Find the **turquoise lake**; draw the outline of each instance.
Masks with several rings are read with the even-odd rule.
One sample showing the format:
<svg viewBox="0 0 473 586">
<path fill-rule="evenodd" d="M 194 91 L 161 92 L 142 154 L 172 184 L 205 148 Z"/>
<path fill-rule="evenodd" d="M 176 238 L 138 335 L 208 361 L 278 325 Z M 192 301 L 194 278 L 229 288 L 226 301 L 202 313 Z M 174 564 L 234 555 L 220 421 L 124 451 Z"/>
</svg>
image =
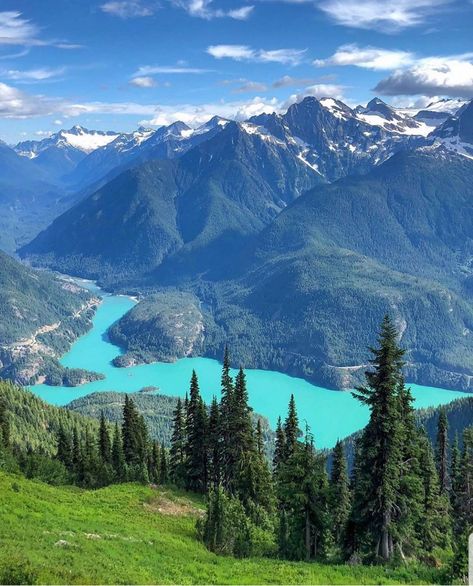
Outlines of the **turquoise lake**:
<svg viewBox="0 0 473 586">
<path fill-rule="evenodd" d="M 119 348 L 108 341 L 106 333 L 108 328 L 134 305 L 134 301 L 128 297 L 105 294 L 94 318 L 91 331 L 76 341 L 69 352 L 62 357 L 61 362 L 64 366 L 88 369 L 105 374 L 105 379 L 76 387 L 52 387 L 45 385 L 31 386 L 31 390 L 49 403 L 63 405 L 79 397 L 98 391 L 122 391 L 133 393 L 147 386 L 156 386 L 164 394 L 183 397 L 188 389 L 191 373 L 194 368 L 198 374 L 201 391 L 206 402 L 210 401 L 213 395 L 219 396 L 221 365 L 218 361 L 205 358 L 186 358 L 173 363 L 157 363 L 126 368 L 115 368 L 110 361 L 121 353 Z M 254 410 L 268 418 L 273 428 L 280 414 L 284 419 L 291 392 L 295 396 L 302 429 L 308 422 L 314 435 L 316 444 L 319 448 L 332 447 L 338 438 L 342 438 L 363 427 L 368 419 L 368 410 L 356 401 L 349 392 L 334 391 L 316 386 L 304 380 L 273 371 L 257 370 L 246 370 L 250 403 Z M 411 388 L 418 408 L 445 404 L 466 394 L 461 392 L 412 384 Z M 83 283 L 87 288 L 99 292 L 95 286 L 89 283 Z"/>
</svg>

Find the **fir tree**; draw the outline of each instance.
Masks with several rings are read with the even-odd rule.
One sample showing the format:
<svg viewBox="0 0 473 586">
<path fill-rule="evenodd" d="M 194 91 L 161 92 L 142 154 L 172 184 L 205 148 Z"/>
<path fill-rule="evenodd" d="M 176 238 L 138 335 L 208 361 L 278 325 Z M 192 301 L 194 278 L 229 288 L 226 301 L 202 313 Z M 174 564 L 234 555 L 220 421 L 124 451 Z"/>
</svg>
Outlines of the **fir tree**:
<svg viewBox="0 0 473 586">
<path fill-rule="evenodd" d="M 4 447 L 8 447 L 10 443 L 10 426 L 8 414 L 7 409 L 7 404 L 4 397 L 0 397 L 0 444 L 3 444 Z"/>
<path fill-rule="evenodd" d="M 101 414 L 99 432 L 99 440 L 98 444 L 99 450 L 99 454 L 102 464 L 111 464 L 111 444 L 110 437 L 107 424 L 106 423 L 104 415 L 102 410 Z"/>
<path fill-rule="evenodd" d="M 333 535 L 337 546 L 342 550 L 345 544 L 348 521 L 350 514 L 350 496 L 349 483 L 346 459 L 342 442 L 337 440 L 333 453 L 332 467 L 330 480 L 329 503 Z"/>
<path fill-rule="evenodd" d="M 449 474 L 448 472 L 449 464 L 448 451 L 449 453 L 448 442 L 448 421 L 445 409 L 443 407 L 440 411 L 438 421 L 436 443 L 436 459 L 441 493 L 446 493 L 449 488 Z"/>
<path fill-rule="evenodd" d="M 221 481 L 222 449 L 223 444 L 221 434 L 221 414 L 219 406 L 215 397 L 214 397 L 211 404 L 208 425 L 208 445 L 209 477 L 209 484 L 215 487 L 219 485 Z"/>
<path fill-rule="evenodd" d="M 122 482 L 126 480 L 127 475 L 125 458 L 123 450 L 123 444 L 120 430 L 116 422 L 114 431 L 112 447 L 111 458 L 113 468 L 116 481 L 118 482 Z"/>
<path fill-rule="evenodd" d="M 233 380 L 230 374 L 230 359 L 228 347 L 226 345 L 224 353 L 221 380 L 221 399 L 219 413 L 219 433 L 221 440 L 220 467 L 220 473 L 221 481 L 225 488 L 229 488 L 231 484 L 231 478 L 233 474 L 235 464 L 234 459 L 234 453 L 231 446 L 232 438 L 232 416 L 234 404 L 234 387 Z"/>
<path fill-rule="evenodd" d="M 285 436 L 284 431 L 282 424 L 281 417 L 278 417 L 275 436 L 275 448 L 273 460 L 273 470 L 276 475 L 280 465 L 284 462 L 286 450 Z"/>
<path fill-rule="evenodd" d="M 370 409 L 370 420 L 363 433 L 360 446 L 360 457 L 355 499 L 358 529 L 372 548 L 373 554 L 387 560 L 394 556 L 395 518 L 397 514 L 402 461 L 402 428 L 399 420 L 398 387 L 401 377 L 402 359 L 404 352 L 397 346 L 396 331 L 389 317 L 384 317 L 379 338 L 379 347 L 371 350 L 374 357 L 370 362 L 373 366 L 373 370 L 366 372 L 367 385 L 358 389 L 354 396 Z"/>
<path fill-rule="evenodd" d="M 291 456 L 296 446 L 299 435 L 300 437 L 299 423 L 296 410 L 294 395 L 291 393 L 288 410 L 288 414 L 284 426 L 285 448 L 285 453 L 284 457 L 287 459 Z"/>
<path fill-rule="evenodd" d="M 70 470 L 72 469 L 72 448 L 71 439 L 65 431 L 62 425 L 61 425 L 57 434 L 57 459 L 64 464 L 67 469 Z"/>
<path fill-rule="evenodd" d="M 154 483 L 159 484 L 161 479 L 161 462 L 160 447 L 158 441 L 153 441 L 151 449 L 148 458 L 148 472 L 149 480 Z"/>
<path fill-rule="evenodd" d="M 181 400 L 179 397 L 173 416 L 173 431 L 171 440 L 169 469 L 169 474 L 172 481 L 177 486 L 181 487 L 185 486 L 186 463 L 185 460 L 186 438 L 185 427 L 185 422 Z"/>
<path fill-rule="evenodd" d="M 207 468 L 208 464 L 207 453 L 207 414 L 206 409 L 201 397 L 196 373 L 193 371 L 191 379 L 190 390 L 190 395 L 187 413 L 186 422 L 187 439 L 186 444 L 186 489 L 197 492 L 205 492 L 207 488 Z"/>
<path fill-rule="evenodd" d="M 168 457 L 165 449 L 163 445 L 161 445 L 160 460 L 160 483 L 164 485 L 169 483 L 169 479 Z"/>
</svg>

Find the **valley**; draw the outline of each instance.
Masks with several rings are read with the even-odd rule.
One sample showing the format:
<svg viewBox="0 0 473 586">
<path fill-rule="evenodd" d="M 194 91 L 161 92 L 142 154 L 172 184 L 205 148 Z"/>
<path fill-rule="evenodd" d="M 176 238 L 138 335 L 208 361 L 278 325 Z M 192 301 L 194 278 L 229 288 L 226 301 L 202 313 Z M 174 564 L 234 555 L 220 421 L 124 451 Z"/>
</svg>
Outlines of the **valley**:
<svg viewBox="0 0 473 586">
<path fill-rule="evenodd" d="M 61 359 L 61 365 L 66 368 L 86 369 L 103 374 L 103 379 L 83 384 L 75 387 L 39 385 L 30 386 L 30 390 L 50 404 L 65 405 L 79 398 L 95 393 L 112 391 L 136 393 L 147 387 L 157 386 L 159 394 L 184 398 L 193 369 L 198 373 L 203 397 L 208 404 L 214 396 L 220 397 L 220 382 L 221 363 L 213 359 L 197 357 L 180 359 L 173 362 L 156 362 L 123 368 L 113 366 L 114 359 L 121 354 L 121 350 L 108 339 L 108 329 L 135 306 L 135 301 L 126 296 L 105 294 L 93 320 L 93 328 L 73 344 L 72 348 Z M 343 438 L 362 428 L 367 422 L 368 410 L 357 402 L 349 392 L 336 391 L 314 385 L 304 379 L 292 377 L 277 371 L 268 370 L 246 369 L 250 405 L 255 411 L 266 417 L 274 430 L 278 418 L 285 408 L 291 395 L 294 394 L 302 417 L 317 433 L 317 447 L 322 448 L 331 448 L 339 438 Z M 469 395 L 461 392 L 411 384 L 416 408 L 435 407 Z M 97 295 L 101 292 L 93 283 L 86 283 L 87 287 Z"/>
</svg>

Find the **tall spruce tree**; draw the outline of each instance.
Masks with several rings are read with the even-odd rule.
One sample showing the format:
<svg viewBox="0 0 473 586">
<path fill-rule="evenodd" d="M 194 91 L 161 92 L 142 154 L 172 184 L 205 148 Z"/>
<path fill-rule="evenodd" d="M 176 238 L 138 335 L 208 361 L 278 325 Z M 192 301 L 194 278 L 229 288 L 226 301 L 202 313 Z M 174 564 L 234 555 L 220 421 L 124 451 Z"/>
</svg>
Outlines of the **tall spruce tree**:
<svg viewBox="0 0 473 586">
<path fill-rule="evenodd" d="M 10 443 L 10 424 L 8 414 L 7 405 L 6 401 L 4 397 L 0 397 L 0 444 L 3 444 L 4 447 L 8 447 Z"/>
<path fill-rule="evenodd" d="M 285 459 L 289 458 L 292 454 L 296 446 L 298 438 L 301 434 L 299 427 L 299 423 L 295 403 L 294 395 L 291 393 L 288 410 L 288 414 L 284 424 L 285 450 Z"/>
<path fill-rule="evenodd" d="M 164 485 L 169 482 L 169 475 L 168 456 L 164 447 L 164 445 L 161 445 L 160 460 L 160 483 Z"/>
<path fill-rule="evenodd" d="M 436 442 L 436 459 L 439 478 L 439 484 L 441 493 L 447 493 L 450 484 L 449 473 L 449 457 L 448 434 L 448 421 L 445 409 L 443 407 L 439 413 Z"/>
<path fill-rule="evenodd" d="M 57 436 L 57 459 L 65 465 L 68 470 L 72 470 L 72 442 L 70 436 L 66 432 L 63 426 L 61 425 L 58 431 Z"/>
<path fill-rule="evenodd" d="M 276 476 L 278 471 L 280 465 L 284 462 L 285 456 L 286 447 L 284 430 L 282 424 L 281 417 L 278 418 L 275 435 L 275 447 L 273 459 L 273 471 Z"/>
<path fill-rule="evenodd" d="M 350 513 L 351 501 L 348 476 L 347 463 L 343 445 L 341 441 L 337 441 L 333 453 L 332 467 L 330 479 L 329 502 L 329 506 L 331 519 L 332 531 L 336 546 L 341 551 L 345 545 L 347 528 Z"/>
<path fill-rule="evenodd" d="M 381 326 L 378 348 L 371 349 L 374 358 L 370 361 L 374 369 L 365 373 L 367 385 L 359 388 L 353 396 L 370 408 L 370 420 L 363 433 L 360 444 L 360 457 L 354 504 L 357 510 L 356 521 L 358 525 L 358 532 L 363 535 L 374 555 L 389 560 L 395 554 L 395 519 L 399 505 L 400 476 L 402 464 L 402 426 L 399 418 L 398 385 L 402 379 L 401 374 L 403 351 L 397 344 L 397 332 L 389 317 L 385 316 Z"/>
<path fill-rule="evenodd" d="M 186 489 L 194 491 L 204 493 L 207 489 L 208 460 L 207 455 L 207 415 L 206 409 L 200 394 L 198 379 L 195 371 L 193 371 L 190 386 L 189 400 L 186 418 L 186 429 L 187 433 L 186 444 Z"/>
<path fill-rule="evenodd" d="M 117 422 L 115 425 L 112 446 L 111 458 L 113 467 L 115 480 L 118 482 L 122 482 L 126 480 L 127 476 L 126 464 L 125 459 L 123 448 L 123 443 L 121 433 Z"/>
<path fill-rule="evenodd" d="M 221 440 L 220 463 L 220 480 L 226 489 L 231 488 L 231 478 L 233 474 L 235 463 L 233 459 L 234 455 L 232 448 L 232 416 L 234 404 L 234 383 L 230 373 L 230 357 L 228 348 L 226 345 L 224 352 L 221 380 L 221 398 L 219 412 L 219 435 Z"/>
<path fill-rule="evenodd" d="M 169 467 L 169 474 L 172 481 L 176 486 L 183 487 L 185 486 L 186 465 L 186 438 L 185 421 L 181 399 L 179 397 L 173 415 L 173 431 L 171 441 Z"/>
<path fill-rule="evenodd" d="M 222 457 L 222 453 L 223 443 L 221 433 L 221 411 L 216 398 L 213 397 L 210 409 L 208 425 L 208 466 L 209 486 L 217 487 L 221 483 L 222 473 L 221 475 Z"/>
<path fill-rule="evenodd" d="M 100 419 L 99 436 L 99 441 L 98 443 L 100 459 L 103 464 L 111 464 L 111 442 L 108 427 L 102 410 Z"/>
</svg>

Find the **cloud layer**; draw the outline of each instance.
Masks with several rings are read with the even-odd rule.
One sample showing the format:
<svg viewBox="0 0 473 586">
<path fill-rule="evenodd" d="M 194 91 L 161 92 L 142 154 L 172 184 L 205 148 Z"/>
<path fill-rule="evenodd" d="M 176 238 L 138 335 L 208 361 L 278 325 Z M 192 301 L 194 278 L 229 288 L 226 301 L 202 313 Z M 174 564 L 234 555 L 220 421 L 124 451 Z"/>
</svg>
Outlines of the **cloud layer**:
<svg viewBox="0 0 473 586">
<path fill-rule="evenodd" d="M 268 62 L 272 62 L 287 65 L 296 65 L 301 62 L 306 52 L 306 48 L 302 50 L 290 48 L 270 50 L 260 49 L 254 49 L 247 45 L 223 45 L 212 45 L 207 48 L 207 53 L 217 59 L 229 58 L 238 61 L 250 61 L 263 63 Z"/>
</svg>

